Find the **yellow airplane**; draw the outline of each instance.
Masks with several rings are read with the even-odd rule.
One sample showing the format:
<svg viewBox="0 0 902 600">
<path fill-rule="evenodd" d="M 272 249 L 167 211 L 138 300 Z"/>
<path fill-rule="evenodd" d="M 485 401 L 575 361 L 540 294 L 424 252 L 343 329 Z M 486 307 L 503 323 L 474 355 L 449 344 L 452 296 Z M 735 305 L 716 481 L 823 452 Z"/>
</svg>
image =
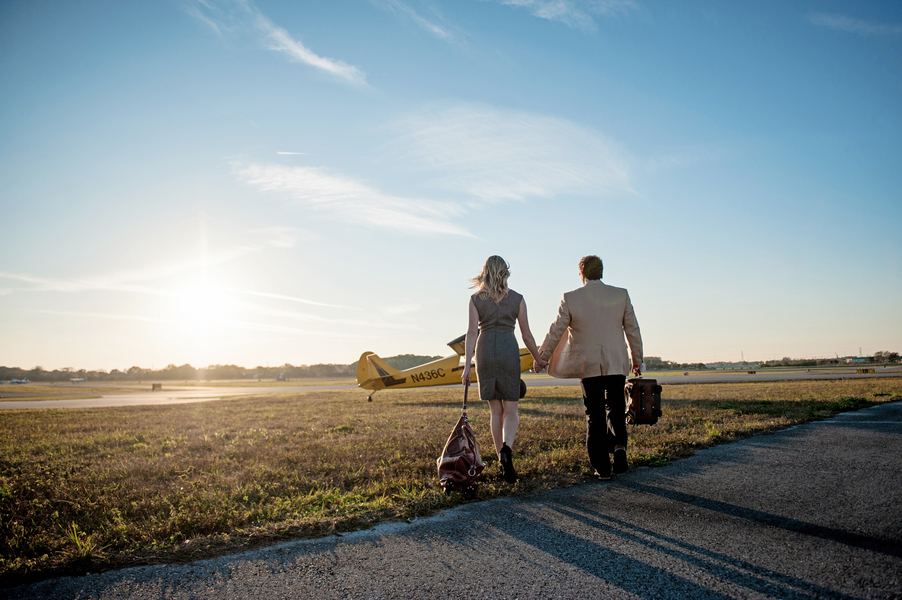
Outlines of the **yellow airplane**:
<svg viewBox="0 0 902 600">
<path fill-rule="evenodd" d="M 371 403 L 374 395 L 378 390 L 451 385 L 461 383 L 461 373 L 464 367 L 460 364 L 461 358 L 465 353 L 465 335 L 447 343 L 457 354 L 402 371 L 393 368 L 373 352 L 364 352 L 357 363 L 356 376 L 358 386 L 366 390 L 373 390 L 366 399 Z M 521 372 L 532 369 L 533 359 L 527 348 L 519 348 Z M 520 379 L 520 399 L 526 395 L 526 383 Z M 471 382 L 477 382 L 475 367 L 471 372 Z"/>
</svg>

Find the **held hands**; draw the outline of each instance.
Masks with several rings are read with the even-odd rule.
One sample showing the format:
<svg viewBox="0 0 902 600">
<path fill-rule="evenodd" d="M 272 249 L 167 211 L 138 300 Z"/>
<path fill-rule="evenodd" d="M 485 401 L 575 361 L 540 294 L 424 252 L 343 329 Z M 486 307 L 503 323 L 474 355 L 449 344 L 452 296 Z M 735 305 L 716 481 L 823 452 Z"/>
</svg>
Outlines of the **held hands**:
<svg viewBox="0 0 902 600">
<path fill-rule="evenodd" d="M 537 374 L 546 368 L 549 363 L 540 357 L 534 359 L 533 371 Z"/>
</svg>

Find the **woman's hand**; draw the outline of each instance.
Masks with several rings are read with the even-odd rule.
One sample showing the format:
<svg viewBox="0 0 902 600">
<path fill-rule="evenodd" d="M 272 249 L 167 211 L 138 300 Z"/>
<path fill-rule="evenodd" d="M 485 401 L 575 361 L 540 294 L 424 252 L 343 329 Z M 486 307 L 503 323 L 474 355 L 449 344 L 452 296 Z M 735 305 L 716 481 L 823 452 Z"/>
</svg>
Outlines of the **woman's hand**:
<svg viewBox="0 0 902 600">
<path fill-rule="evenodd" d="M 462 374 L 462 384 L 466 387 L 470 385 L 471 368 L 469 365 L 464 367 Z"/>
<path fill-rule="evenodd" d="M 549 363 L 540 357 L 534 359 L 533 371 L 537 374 L 546 368 Z"/>
</svg>

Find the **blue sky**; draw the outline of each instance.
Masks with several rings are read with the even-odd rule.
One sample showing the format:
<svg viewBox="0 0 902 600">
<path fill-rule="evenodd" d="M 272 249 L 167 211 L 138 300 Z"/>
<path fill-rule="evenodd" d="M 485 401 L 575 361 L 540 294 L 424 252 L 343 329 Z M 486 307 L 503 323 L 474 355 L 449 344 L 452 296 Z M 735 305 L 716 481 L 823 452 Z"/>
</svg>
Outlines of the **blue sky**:
<svg viewBox="0 0 902 600">
<path fill-rule="evenodd" d="M 264 365 L 354 362 L 362 352 L 448 354 L 447 342 L 465 332 L 469 282 L 489 254 L 500 254 L 512 264 L 511 286 L 526 297 L 533 334 L 541 340 L 555 316 L 562 293 L 579 286 L 576 262 L 587 253 L 603 257 L 606 283 L 629 288 L 648 354 L 683 362 L 845 355 L 902 349 L 902 160 L 902 4 L 882 2 L 754 2 L 607 0 L 346 0 L 308 3 L 175 0 L 156 3 L 52 2 L 0 3 L 0 364 L 31 369 L 160 367 L 170 363 Z"/>
</svg>

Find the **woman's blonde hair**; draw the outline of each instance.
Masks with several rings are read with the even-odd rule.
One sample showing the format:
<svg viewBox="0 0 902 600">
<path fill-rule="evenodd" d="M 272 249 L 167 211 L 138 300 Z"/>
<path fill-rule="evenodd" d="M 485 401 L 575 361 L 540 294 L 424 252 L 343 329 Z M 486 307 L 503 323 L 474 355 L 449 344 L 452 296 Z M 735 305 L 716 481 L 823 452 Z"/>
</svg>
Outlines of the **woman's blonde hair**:
<svg viewBox="0 0 902 600">
<path fill-rule="evenodd" d="M 490 299 L 497 304 L 508 295 L 508 289 L 507 280 L 510 274 L 508 263 L 501 256 L 493 255 L 488 258 L 485 263 L 480 274 L 471 280 L 473 284 L 470 288 L 475 288 L 477 294 L 486 299 Z"/>
</svg>

